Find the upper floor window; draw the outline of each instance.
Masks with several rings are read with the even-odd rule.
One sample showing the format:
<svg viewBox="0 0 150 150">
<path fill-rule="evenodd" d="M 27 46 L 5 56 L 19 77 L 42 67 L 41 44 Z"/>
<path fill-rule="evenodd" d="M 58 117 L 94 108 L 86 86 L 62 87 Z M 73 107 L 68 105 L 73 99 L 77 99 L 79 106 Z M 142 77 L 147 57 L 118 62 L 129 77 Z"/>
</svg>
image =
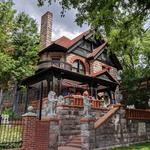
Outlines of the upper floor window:
<svg viewBox="0 0 150 150">
<path fill-rule="evenodd" d="M 75 60 L 72 66 L 73 71 L 76 72 L 83 74 L 85 74 L 85 70 L 84 65 L 80 60 L 76 60 L 76 62 Z"/>
<path fill-rule="evenodd" d="M 56 58 L 58 57 L 54 58 L 56 57 L 52 58 L 52 64 L 58 67 L 60 67 L 60 58 Z"/>
</svg>

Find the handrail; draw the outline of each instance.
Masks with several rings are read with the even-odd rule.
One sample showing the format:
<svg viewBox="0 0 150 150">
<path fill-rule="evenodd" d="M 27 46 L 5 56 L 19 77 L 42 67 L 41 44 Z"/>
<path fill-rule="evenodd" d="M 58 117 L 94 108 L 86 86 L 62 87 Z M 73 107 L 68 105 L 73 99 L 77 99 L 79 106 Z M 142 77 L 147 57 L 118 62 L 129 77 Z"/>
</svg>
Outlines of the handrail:
<svg viewBox="0 0 150 150">
<path fill-rule="evenodd" d="M 126 109 L 126 119 L 131 120 L 150 120 L 150 109 L 146 110 L 140 109 Z"/>
<path fill-rule="evenodd" d="M 109 110 L 105 115 L 101 117 L 95 122 L 94 127 L 96 130 L 98 128 L 103 124 L 114 114 L 119 110 L 121 105 L 116 105 L 116 106 Z"/>
</svg>

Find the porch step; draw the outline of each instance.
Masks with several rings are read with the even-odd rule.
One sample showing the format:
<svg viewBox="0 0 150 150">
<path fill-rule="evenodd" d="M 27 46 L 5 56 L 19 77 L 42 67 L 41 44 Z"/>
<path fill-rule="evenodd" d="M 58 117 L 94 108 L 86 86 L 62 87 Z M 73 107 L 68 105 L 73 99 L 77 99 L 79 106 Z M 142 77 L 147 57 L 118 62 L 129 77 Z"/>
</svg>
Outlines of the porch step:
<svg viewBox="0 0 150 150">
<path fill-rule="evenodd" d="M 68 143 L 70 144 L 66 144 L 66 146 L 76 148 L 81 148 L 81 142 L 80 144 L 76 143 L 78 144 L 74 143 Z"/>
<path fill-rule="evenodd" d="M 67 142 L 65 146 L 72 147 L 73 148 L 77 148 L 81 149 L 81 135 L 80 134 L 76 135 L 72 136 L 72 137 L 68 143 Z M 71 148 L 70 150 L 72 150 Z"/>
</svg>

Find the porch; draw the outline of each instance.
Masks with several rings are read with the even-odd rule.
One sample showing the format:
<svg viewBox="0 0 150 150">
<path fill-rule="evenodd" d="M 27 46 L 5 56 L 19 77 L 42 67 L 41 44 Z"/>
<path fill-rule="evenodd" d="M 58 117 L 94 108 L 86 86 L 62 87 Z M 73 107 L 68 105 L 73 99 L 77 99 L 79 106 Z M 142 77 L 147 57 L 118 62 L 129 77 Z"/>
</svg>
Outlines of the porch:
<svg viewBox="0 0 150 150">
<path fill-rule="evenodd" d="M 23 79 L 21 83 L 20 82 L 20 87 L 23 85 L 26 87 L 26 92 L 24 97 L 25 99 L 24 110 L 27 111 L 27 107 L 32 104 L 36 109 L 42 110 L 42 105 L 47 101 L 47 97 L 50 90 L 55 92 L 57 96 L 62 95 L 66 98 L 70 98 L 70 107 L 78 107 L 82 108 L 83 106 L 83 100 L 82 95 L 85 90 L 87 90 L 89 94 L 90 100 L 92 104 L 92 108 L 95 109 L 100 109 L 102 106 L 105 100 L 108 104 L 112 104 L 112 99 L 114 99 L 114 94 L 116 87 L 118 84 L 117 82 L 102 78 L 94 77 L 93 77 L 75 72 L 72 71 L 67 69 L 64 64 L 62 65 L 61 66 L 61 62 L 57 68 L 56 63 L 54 67 L 52 64 L 49 68 L 41 70 L 34 75 L 27 78 Z M 21 96 L 19 96 L 18 101 L 18 102 L 22 102 Z M 21 93 L 21 88 L 20 88 L 19 88 L 17 93 Z M 40 115 L 41 117 L 41 112 Z"/>
</svg>

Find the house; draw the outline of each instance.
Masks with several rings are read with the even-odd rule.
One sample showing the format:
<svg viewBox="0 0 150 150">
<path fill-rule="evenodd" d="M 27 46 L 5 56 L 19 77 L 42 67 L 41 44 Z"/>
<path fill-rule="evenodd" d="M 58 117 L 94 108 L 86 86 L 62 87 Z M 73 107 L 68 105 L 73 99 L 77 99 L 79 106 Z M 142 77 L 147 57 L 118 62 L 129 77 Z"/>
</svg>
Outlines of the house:
<svg viewBox="0 0 150 150">
<path fill-rule="evenodd" d="M 104 95 L 110 97 L 110 103 L 112 103 L 112 99 L 115 99 L 115 90 L 119 83 L 117 78 L 118 74 L 118 71 L 122 69 L 121 65 L 116 55 L 112 53 L 108 53 L 108 43 L 104 40 L 97 40 L 94 36 L 91 29 L 82 33 L 73 39 L 69 39 L 67 36 L 63 36 L 54 41 L 51 39 L 52 31 L 52 20 L 53 14 L 50 12 L 46 12 L 41 19 L 41 51 L 39 51 L 39 61 L 37 65 L 37 70 L 35 74 L 22 80 L 21 84 L 26 85 L 28 93 L 26 104 L 29 103 L 29 99 L 41 99 L 47 96 L 49 91 L 55 91 L 57 95 L 62 95 L 64 96 L 72 94 L 74 95 L 78 95 L 82 94 L 85 90 L 88 90 L 89 94 L 96 99 L 99 97 L 99 99 Z"/>
</svg>

